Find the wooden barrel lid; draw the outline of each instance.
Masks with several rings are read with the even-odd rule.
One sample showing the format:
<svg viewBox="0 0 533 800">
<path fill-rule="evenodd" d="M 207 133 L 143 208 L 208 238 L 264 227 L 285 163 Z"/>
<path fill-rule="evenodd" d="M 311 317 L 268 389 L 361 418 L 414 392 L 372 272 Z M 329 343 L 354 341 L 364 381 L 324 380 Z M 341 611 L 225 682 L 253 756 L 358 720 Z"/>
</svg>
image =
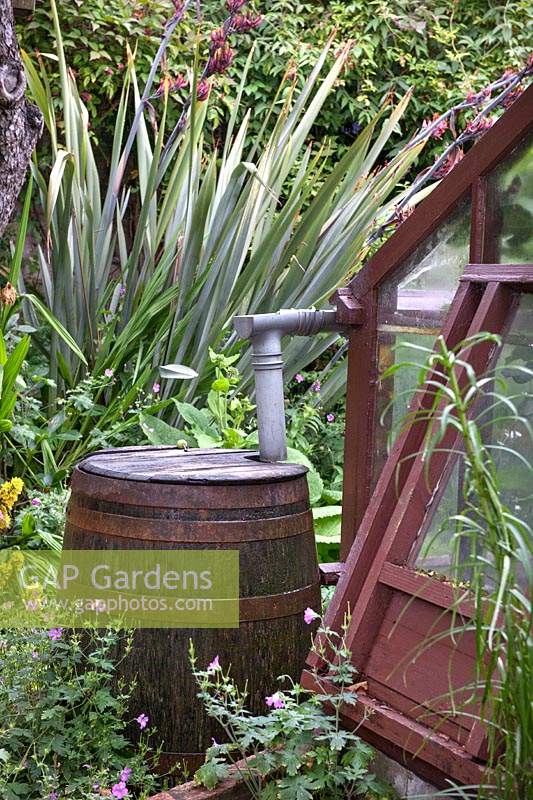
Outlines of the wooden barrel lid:
<svg viewBox="0 0 533 800">
<path fill-rule="evenodd" d="M 122 480 L 158 483 L 185 484 L 214 484 L 221 485 L 270 483 L 297 479 L 306 474 L 307 468 L 303 465 L 278 462 L 274 463 L 260 462 L 257 450 L 200 449 L 180 450 L 174 447 L 156 446 L 138 446 L 103 450 L 95 453 L 80 462 L 77 468 L 86 473 Z"/>
</svg>

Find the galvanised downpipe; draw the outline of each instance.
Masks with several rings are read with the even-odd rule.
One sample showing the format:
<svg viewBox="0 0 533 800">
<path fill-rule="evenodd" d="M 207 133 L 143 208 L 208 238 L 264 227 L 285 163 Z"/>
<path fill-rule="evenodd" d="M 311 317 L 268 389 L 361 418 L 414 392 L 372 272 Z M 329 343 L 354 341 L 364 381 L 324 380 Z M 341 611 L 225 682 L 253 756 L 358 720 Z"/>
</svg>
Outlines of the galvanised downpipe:
<svg viewBox="0 0 533 800">
<path fill-rule="evenodd" d="M 260 460 L 268 462 L 284 461 L 287 457 L 283 377 L 283 360 L 281 346 L 281 340 L 283 335 L 310 335 L 325 331 L 346 331 L 346 326 L 336 322 L 336 310 L 281 310 L 276 313 L 239 316 L 233 318 L 234 326 L 239 337 L 252 339 L 252 360 L 255 382 Z"/>
</svg>

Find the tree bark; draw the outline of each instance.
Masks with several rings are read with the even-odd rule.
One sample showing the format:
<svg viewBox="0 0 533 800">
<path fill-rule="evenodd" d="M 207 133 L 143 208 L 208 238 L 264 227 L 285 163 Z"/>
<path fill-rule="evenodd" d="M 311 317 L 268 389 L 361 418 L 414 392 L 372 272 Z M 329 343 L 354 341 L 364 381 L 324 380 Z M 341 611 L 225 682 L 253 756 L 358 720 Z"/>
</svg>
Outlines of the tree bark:
<svg viewBox="0 0 533 800">
<path fill-rule="evenodd" d="M 42 132 L 43 122 L 41 111 L 25 98 L 26 81 L 15 32 L 12 5 L 12 0 L 0 0 L 0 236 L 2 235 L 13 211 L 16 200 L 25 180 L 27 169 L 34 147 Z"/>
</svg>

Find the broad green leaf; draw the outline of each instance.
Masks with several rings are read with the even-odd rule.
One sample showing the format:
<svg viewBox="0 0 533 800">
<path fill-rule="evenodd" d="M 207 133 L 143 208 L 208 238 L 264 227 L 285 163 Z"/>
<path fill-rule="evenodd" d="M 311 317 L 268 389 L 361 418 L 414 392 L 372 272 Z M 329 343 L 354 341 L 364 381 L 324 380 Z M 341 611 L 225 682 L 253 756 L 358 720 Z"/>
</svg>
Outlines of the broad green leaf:
<svg viewBox="0 0 533 800">
<path fill-rule="evenodd" d="M 152 415 L 140 413 L 139 418 L 140 427 L 145 436 L 150 443 L 156 445 L 168 445 L 175 446 L 180 439 L 187 441 L 187 437 L 184 432 L 169 425 L 162 420 Z"/>
<path fill-rule="evenodd" d="M 317 541 L 321 541 L 332 540 L 340 542 L 340 538 L 342 514 L 342 506 L 322 506 L 324 507 L 313 508 L 313 515 L 315 532 Z"/>
<path fill-rule="evenodd" d="M 200 409 L 189 403 L 177 401 L 175 401 L 176 406 L 182 418 L 197 430 L 215 438 L 219 438 L 216 430 L 213 425 L 213 416 L 205 409 Z"/>
<path fill-rule="evenodd" d="M 287 449 L 287 461 L 304 465 L 308 468 L 307 479 L 311 505 L 318 503 L 321 497 L 324 488 L 322 479 L 307 456 L 299 450 L 289 447 Z"/>
</svg>

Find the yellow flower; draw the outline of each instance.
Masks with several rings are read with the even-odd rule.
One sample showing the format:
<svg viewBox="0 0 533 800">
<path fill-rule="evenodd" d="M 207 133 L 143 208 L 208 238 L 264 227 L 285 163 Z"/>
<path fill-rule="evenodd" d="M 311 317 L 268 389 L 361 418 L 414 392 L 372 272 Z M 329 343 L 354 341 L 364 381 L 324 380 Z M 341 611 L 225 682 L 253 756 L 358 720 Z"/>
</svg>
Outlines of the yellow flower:
<svg viewBox="0 0 533 800">
<path fill-rule="evenodd" d="M 0 486 L 0 507 L 5 506 L 7 511 L 11 510 L 21 493 L 24 487 L 23 481 L 19 477 L 15 477 Z"/>
<path fill-rule="evenodd" d="M 4 505 L 0 504 L 0 530 L 6 530 L 10 528 L 11 524 L 11 519 L 8 510 Z"/>
</svg>

